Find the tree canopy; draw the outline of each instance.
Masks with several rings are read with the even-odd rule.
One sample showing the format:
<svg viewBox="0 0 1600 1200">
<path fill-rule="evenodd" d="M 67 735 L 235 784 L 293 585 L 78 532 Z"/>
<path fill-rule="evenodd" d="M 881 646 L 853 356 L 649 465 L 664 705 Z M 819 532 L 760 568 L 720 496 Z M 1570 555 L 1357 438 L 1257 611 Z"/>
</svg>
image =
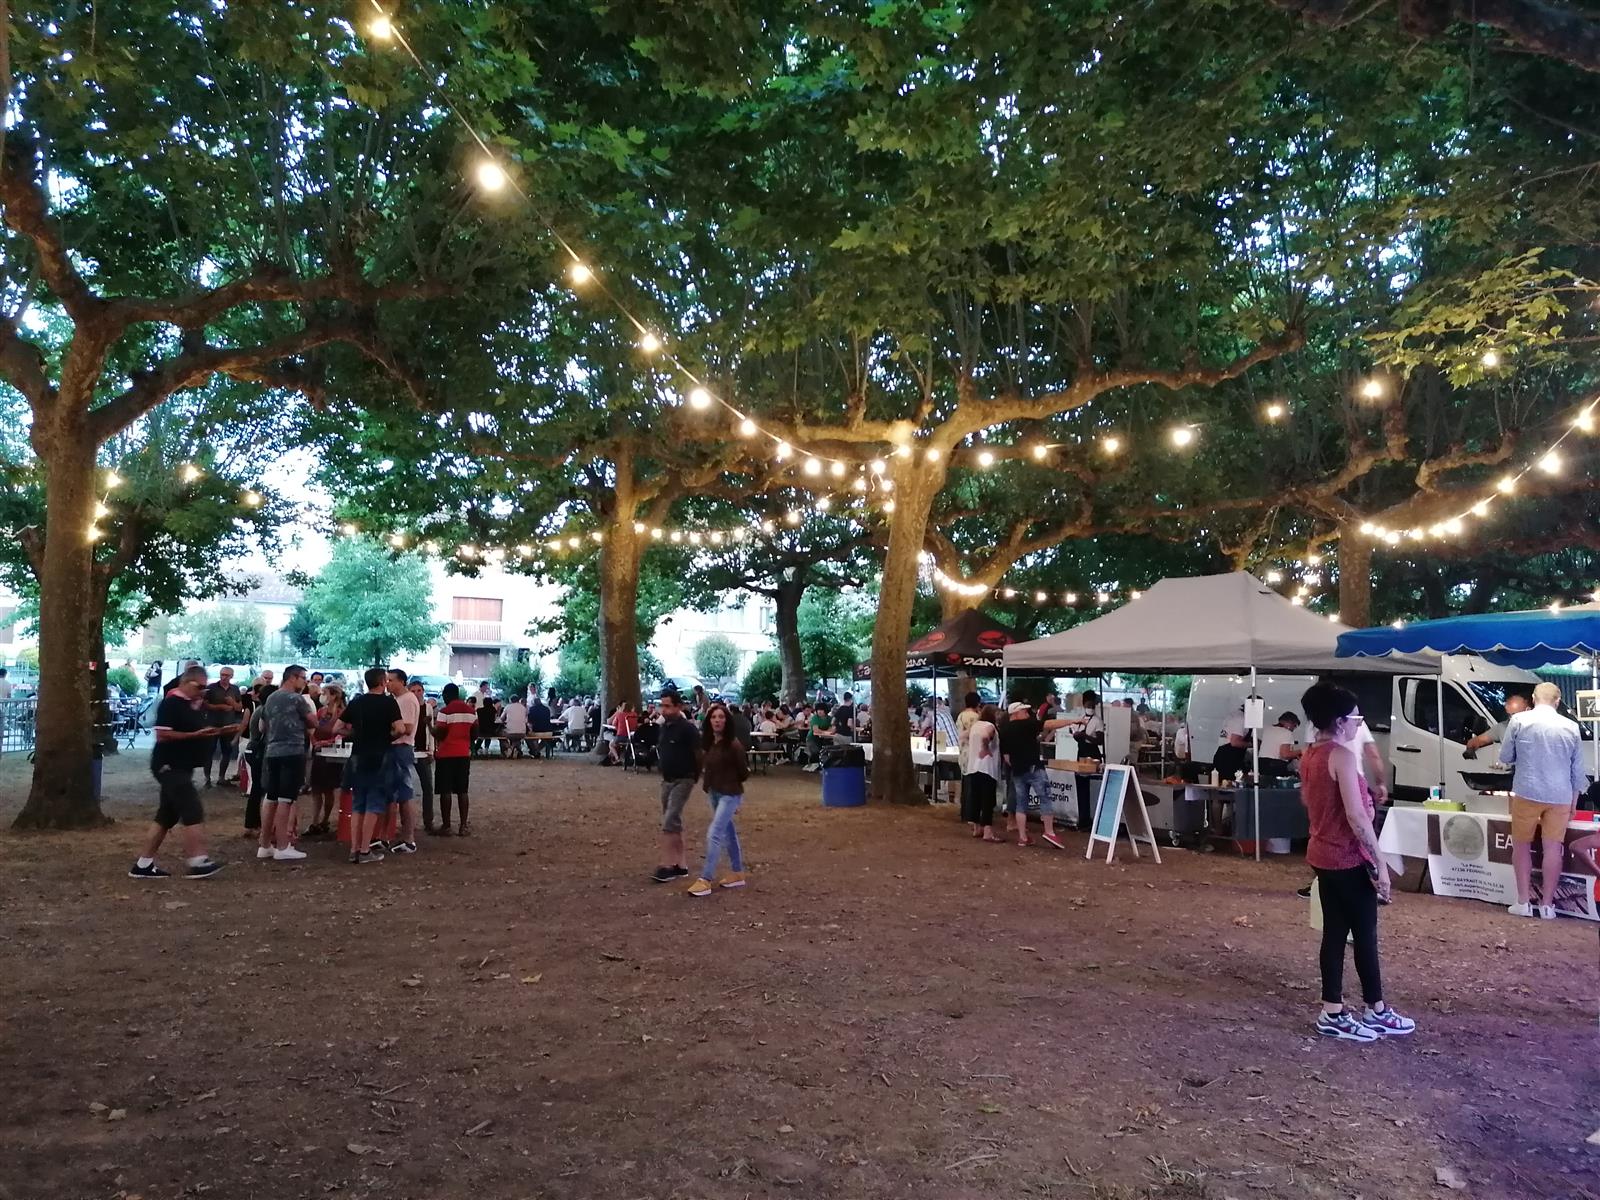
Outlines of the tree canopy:
<svg viewBox="0 0 1600 1200">
<path fill-rule="evenodd" d="M 346 664 L 386 665 L 395 654 L 425 651 L 441 636 L 448 625 L 433 620 L 432 583 L 427 565 L 415 554 L 397 554 L 369 539 L 353 537 L 336 542 L 330 561 L 306 591 L 306 605 L 316 625 L 319 649 L 331 659 Z"/>
</svg>

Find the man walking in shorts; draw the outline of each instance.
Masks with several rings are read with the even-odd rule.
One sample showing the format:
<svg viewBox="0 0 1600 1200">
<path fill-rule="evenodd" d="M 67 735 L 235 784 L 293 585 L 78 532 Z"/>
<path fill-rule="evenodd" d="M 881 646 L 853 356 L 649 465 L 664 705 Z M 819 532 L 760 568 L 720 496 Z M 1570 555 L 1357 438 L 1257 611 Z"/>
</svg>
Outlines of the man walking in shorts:
<svg viewBox="0 0 1600 1200">
<path fill-rule="evenodd" d="M 683 811 L 700 772 L 701 752 L 698 730 L 685 716 L 681 699 L 674 691 L 661 696 L 662 721 L 657 742 L 657 754 L 661 777 L 660 793 L 662 813 L 660 832 L 661 863 L 650 877 L 654 883 L 666 883 L 688 876 L 683 834 Z"/>
<path fill-rule="evenodd" d="M 207 685 L 204 669 L 192 668 L 182 673 L 174 689 L 159 702 L 154 728 L 156 743 L 149 761 L 161 795 L 143 853 L 127 873 L 137 879 L 167 879 L 172 874 L 155 865 L 156 856 L 168 832 L 179 823 L 187 865 L 186 877 L 199 879 L 213 875 L 223 867 L 205 854 L 203 830 L 204 812 L 194 780 L 195 771 L 211 760 L 216 737 L 239 731 L 237 726 L 212 726 L 196 704 Z"/>
<path fill-rule="evenodd" d="M 1514 768 L 1511 806 L 1514 873 L 1518 900 L 1508 908 L 1511 915 L 1555 919 L 1554 901 L 1565 855 L 1565 835 L 1574 805 L 1590 784 L 1582 763 L 1582 744 L 1577 724 L 1559 713 L 1560 689 L 1548 681 L 1533 688 L 1534 709 L 1513 715 L 1503 736 L 1499 761 Z M 1532 904 L 1532 847 L 1536 833 L 1542 842 L 1542 905 Z"/>
</svg>

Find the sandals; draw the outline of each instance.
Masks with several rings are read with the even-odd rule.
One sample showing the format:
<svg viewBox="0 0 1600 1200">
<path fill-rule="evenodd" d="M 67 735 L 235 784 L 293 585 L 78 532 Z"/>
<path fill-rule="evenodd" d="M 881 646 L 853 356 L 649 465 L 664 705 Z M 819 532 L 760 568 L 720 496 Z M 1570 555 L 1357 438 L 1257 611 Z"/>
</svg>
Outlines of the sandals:
<svg viewBox="0 0 1600 1200">
<path fill-rule="evenodd" d="M 1015 844 L 1021 847 L 1033 845 L 1033 839 L 1025 836 L 1018 838 Z"/>
</svg>

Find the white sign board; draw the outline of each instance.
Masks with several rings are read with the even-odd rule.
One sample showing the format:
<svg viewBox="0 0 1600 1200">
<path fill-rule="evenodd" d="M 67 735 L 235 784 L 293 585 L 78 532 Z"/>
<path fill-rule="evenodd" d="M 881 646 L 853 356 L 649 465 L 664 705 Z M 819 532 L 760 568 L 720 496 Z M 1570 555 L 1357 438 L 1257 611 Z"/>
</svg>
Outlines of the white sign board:
<svg viewBox="0 0 1600 1200">
<path fill-rule="evenodd" d="M 1135 856 L 1140 857 L 1139 842 L 1147 843 L 1157 863 L 1161 861 L 1156 840 L 1136 774 L 1131 766 L 1107 763 L 1105 767 L 1085 859 L 1094 857 L 1097 845 L 1103 841 L 1106 848 L 1106 862 L 1113 862 L 1119 829 L 1125 831 Z"/>
</svg>

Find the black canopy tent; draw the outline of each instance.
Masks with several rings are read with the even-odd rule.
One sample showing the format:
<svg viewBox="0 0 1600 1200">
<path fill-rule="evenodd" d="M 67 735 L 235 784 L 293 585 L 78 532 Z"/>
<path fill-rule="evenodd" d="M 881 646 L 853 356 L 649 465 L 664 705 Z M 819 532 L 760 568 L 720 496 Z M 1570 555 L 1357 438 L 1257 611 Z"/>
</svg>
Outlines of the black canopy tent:
<svg viewBox="0 0 1600 1200">
<path fill-rule="evenodd" d="M 906 671 L 908 675 L 928 674 L 931 679 L 955 678 L 965 675 L 1000 676 L 1004 666 L 1003 649 L 1017 640 L 1015 633 L 975 610 L 968 610 L 914 641 L 907 648 Z M 853 675 L 856 680 L 869 680 L 873 677 L 871 661 L 856 665 Z"/>
</svg>

